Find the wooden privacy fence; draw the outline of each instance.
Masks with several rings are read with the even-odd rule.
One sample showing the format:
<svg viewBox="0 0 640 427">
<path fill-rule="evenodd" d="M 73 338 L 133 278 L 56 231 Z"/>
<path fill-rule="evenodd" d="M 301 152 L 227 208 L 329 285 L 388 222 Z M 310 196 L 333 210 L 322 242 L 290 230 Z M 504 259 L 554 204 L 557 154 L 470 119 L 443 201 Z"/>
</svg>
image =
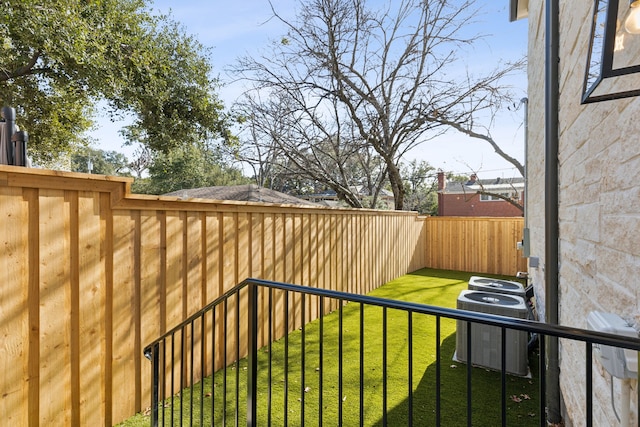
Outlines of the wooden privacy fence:
<svg viewBox="0 0 640 427">
<path fill-rule="evenodd" d="M 451 270 L 477 272 L 491 274 L 516 275 L 517 271 L 527 271 L 527 259 L 522 257 L 522 252 L 516 249 L 517 242 L 522 240 L 524 221 L 522 217 L 505 218 L 483 217 L 430 217 L 425 220 L 426 237 L 426 254 L 425 265 L 433 268 Z"/>
<path fill-rule="evenodd" d="M 216 202 L 129 194 L 130 179 L 0 166 L 0 370 L 0 411 L 7 425 L 112 425 L 143 409 L 149 401 L 150 368 L 142 353 L 144 346 L 246 278 L 253 277 L 363 294 L 402 274 L 427 266 L 489 273 L 501 266 L 499 273 L 513 274 L 518 255 L 515 251 L 516 231 L 504 231 L 499 220 L 492 220 L 492 228 L 483 228 L 481 220 L 464 229 L 464 220 L 423 218 L 412 212 L 312 208 L 239 202 Z M 482 257 L 471 254 L 473 244 L 503 260 L 499 263 L 485 263 Z M 456 237 L 452 235 L 477 229 L 475 237 Z M 470 260 L 455 265 L 451 259 L 462 256 Z M 461 256 L 454 251 L 468 248 Z M 483 244 L 483 236 L 492 244 Z M 464 244 L 452 244 L 464 238 Z"/>
</svg>

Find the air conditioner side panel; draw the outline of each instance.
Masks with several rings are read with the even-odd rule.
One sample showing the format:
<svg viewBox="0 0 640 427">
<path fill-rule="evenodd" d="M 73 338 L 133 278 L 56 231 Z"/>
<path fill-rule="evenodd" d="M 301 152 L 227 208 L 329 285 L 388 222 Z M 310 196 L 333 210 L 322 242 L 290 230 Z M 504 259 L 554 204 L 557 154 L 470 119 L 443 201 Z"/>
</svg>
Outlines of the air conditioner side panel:
<svg viewBox="0 0 640 427">
<path fill-rule="evenodd" d="M 501 334 L 503 330 L 499 327 L 473 323 L 470 327 L 471 339 L 471 364 L 495 370 L 502 370 L 502 349 Z M 524 331 L 506 330 L 505 352 L 506 364 L 506 372 L 515 375 L 526 376 L 528 372 L 528 334 Z M 526 318 L 527 314 L 526 310 L 509 308 L 504 306 L 477 303 L 463 298 L 459 298 L 457 308 L 466 310 L 519 318 Z M 467 336 L 469 332 L 467 321 L 457 321 L 456 354 L 457 361 L 468 363 L 469 354 L 467 350 Z"/>
</svg>

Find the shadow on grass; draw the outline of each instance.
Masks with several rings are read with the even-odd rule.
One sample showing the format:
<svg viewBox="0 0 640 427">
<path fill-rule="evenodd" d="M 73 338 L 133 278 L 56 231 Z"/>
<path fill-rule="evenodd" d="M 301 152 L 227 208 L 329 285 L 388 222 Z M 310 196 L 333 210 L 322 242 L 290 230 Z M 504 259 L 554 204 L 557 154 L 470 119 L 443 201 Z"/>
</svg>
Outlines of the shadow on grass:
<svg viewBox="0 0 640 427">
<path fill-rule="evenodd" d="M 441 426 L 467 426 L 467 365 L 453 361 L 457 335 L 453 334 L 445 338 L 441 346 L 441 388 L 440 392 L 441 406 Z M 532 379 L 508 375 L 506 379 L 507 417 L 507 426 L 539 426 L 538 377 L 538 356 L 536 352 L 529 355 L 529 363 Z M 471 393 L 473 426 L 490 426 L 501 425 L 501 373 L 474 366 L 472 370 L 472 389 Z M 413 425 L 436 425 L 436 363 L 434 362 L 427 369 L 413 393 Z M 387 425 L 409 425 L 409 401 L 407 399 L 387 411 Z M 383 419 L 373 424 L 377 426 L 383 426 Z"/>
</svg>

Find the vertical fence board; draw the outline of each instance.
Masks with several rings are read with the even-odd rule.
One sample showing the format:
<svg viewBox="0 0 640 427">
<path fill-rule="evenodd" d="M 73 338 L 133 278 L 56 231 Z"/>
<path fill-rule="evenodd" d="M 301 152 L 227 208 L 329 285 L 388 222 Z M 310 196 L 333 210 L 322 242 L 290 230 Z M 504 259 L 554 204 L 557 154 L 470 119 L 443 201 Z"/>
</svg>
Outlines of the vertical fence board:
<svg viewBox="0 0 640 427">
<path fill-rule="evenodd" d="M 274 280 L 275 275 L 274 268 L 275 261 L 274 260 L 274 218 L 273 214 L 265 214 L 263 218 L 263 274 L 263 278 L 269 280 Z"/>
<path fill-rule="evenodd" d="M 132 255 L 135 242 L 135 222 L 133 216 L 123 211 L 113 216 L 113 268 L 112 339 L 113 415 L 114 419 L 119 419 L 126 415 L 136 411 L 135 404 L 135 358 L 140 356 L 133 353 L 135 342 L 135 315 L 136 311 L 134 281 L 134 261 Z M 129 395 L 129 399 L 122 399 L 122 395 Z"/>
<path fill-rule="evenodd" d="M 82 193 L 78 200 L 79 236 L 78 294 L 79 298 L 79 355 L 79 385 L 80 425 L 97 425 L 104 424 L 105 416 L 105 392 L 102 386 L 102 379 L 106 374 L 102 360 L 106 351 L 105 332 L 104 324 L 106 292 L 104 272 L 104 262 L 101 252 L 101 240 L 103 224 L 99 214 L 100 202 L 98 193 Z"/>
<path fill-rule="evenodd" d="M 186 259 L 185 266 L 186 272 L 185 279 L 186 287 L 187 317 L 196 312 L 203 306 L 202 287 L 202 240 L 202 221 L 199 213 L 195 212 L 188 212 L 186 218 L 184 236 L 185 234 L 185 251 Z"/>
<path fill-rule="evenodd" d="M 30 384 L 29 365 L 29 302 L 28 264 L 24 261 L 29 259 L 29 214 L 28 205 L 22 196 L 22 188 L 0 188 L 0 216 L 6 229 L 0 235 L 0 244 L 3 250 L 0 260 L 0 314 L 2 318 L 0 325 L 0 335 L 2 342 L 0 349 L 0 412 L 4 415 L 7 425 L 28 425 L 29 415 L 29 388 Z M 37 378 L 32 379 L 37 383 Z"/>
<path fill-rule="evenodd" d="M 229 291 L 237 283 L 237 222 L 237 214 L 233 213 L 224 213 L 222 217 L 223 243 L 222 250 L 223 257 L 222 264 L 222 270 L 223 292 Z M 236 307 L 234 302 L 229 304 L 229 308 L 226 319 L 227 328 L 228 334 L 235 330 L 235 319 Z M 227 362 L 232 361 L 236 350 L 230 346 L 227 349 Z"/>
<path fill-rule="evenodd" d="M 40 404 L 40 423 L 54 425 L 71 425 L 71 367 L 70 340 L 71 332 L 68 314 L 71 308 L 69 254 L 69 207 L 62 192 L 54 190 L 42 190 L 40 196 L 40 275 L 40 380 L 39 384 Z"/>
<path fill-rule="evenodd" d="M 162 256 L 161 243 L 161 219 L 153 212 L 144 210 L 141 214 L 140 232 L 141 236 L 140 261 L 140 285 L 143 290 L 140 301 L 140 313 L 142 329 L 141 334 L 141 345 L 146 345 L 164 332 L 161 320 L 163 312 L 162 307 L 162 297 L 163 287 L 161 276 L 157 273 L 162 270 L 161 261 Z M 142 396 L 150 395 L 151 371 L 143 366 L 141 376 Z M 142 406 L 146 407 L 147 403 L 143 399 Z M 142 360 L 143 364 L 149 361 Z"/>
<path fill-rule="evenodd" d="M 165 236 L 166 248 L 166 258 L 164 267 L 166 279 L 166 286 L 165 290 L 166 300 L 166 320 L 167 330 L 178 324 L 185 317 L 183 306 L 185 296 L 183 286 L 183 231 L 182 214 L 174 212 L 166 212 L 166 232 Z"/>
<path fill-rule="evenodd" d="M 236 284 L 249 277 L 249 265 L 248 261 L 251 257 L 250 246 L 250 237 L 249 218 L 247 213 L 239 213 L 238 216 L 236 229 L 237 237 L 237 253 L 236 260 L 237 268 Z M 240 328 L 240 347 L 239 351 L 240 357 L 246 357 L 248 346 L 248 338 L 246 334 L 247 328 Z M 246 296 L 246 290 L 242 290 L 239 309 L 240 309 L 241 324 L 246 323 L 241 319 L 246 318 L 244 313 L 248 313 L 248 299 Z"/>
</svg>

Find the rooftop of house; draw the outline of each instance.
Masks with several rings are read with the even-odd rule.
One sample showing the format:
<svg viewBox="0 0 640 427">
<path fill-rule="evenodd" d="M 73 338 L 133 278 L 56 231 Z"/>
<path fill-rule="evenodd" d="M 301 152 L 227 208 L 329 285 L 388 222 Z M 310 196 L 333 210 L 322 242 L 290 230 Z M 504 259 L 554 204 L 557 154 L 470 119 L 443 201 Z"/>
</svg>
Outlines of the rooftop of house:
<svg viewBox="0 0 640 427">
<path fill-rule="evenodd" d="M 279 204 L 291 204 L 298 205 L 317 206 L 317 204 L 280 192 L 253 184 L 246 185 L 224 186 L 203 187 L 199 188 L 178 190 L 164 195 L 170 196 L 177 196 L 185 199 L 190 198 L 195 198 L 219 200 L 229 200 L 242 201 L 261 202 Z"/>
<path fill-rule="evenodd" d="M 517 177 L 507 178 L 499 177 L 491 179 L 478 179 L 474 173 L 467 182 L 447 181 L 443 173 L 442 180 L 439 175 L 438 191 L 446 194 L 473 193 L 482 190 L 482 191 L 498 193 L 512 190 L 516 190 L 520 191 L 524 190 L 525 181 L 523 177 Z"/>
<path fill-rule="evenodd" d="M 332 200 L 337 199 L 337 195 L 336 191 L 329 189 L 321 192 L 303 195 L 299 197 L 310 199 L 315 199 Z M 351 190 L 358 195 L 364 197 L 371 195 L 369 190 L 365 186 L 361 185 L 350 186 Z M 379 195 L 380 198 L 387 199 L 393 199 L 393 193 L 390 191 L 385 189 L 381 189 Z"/>
</svg>

